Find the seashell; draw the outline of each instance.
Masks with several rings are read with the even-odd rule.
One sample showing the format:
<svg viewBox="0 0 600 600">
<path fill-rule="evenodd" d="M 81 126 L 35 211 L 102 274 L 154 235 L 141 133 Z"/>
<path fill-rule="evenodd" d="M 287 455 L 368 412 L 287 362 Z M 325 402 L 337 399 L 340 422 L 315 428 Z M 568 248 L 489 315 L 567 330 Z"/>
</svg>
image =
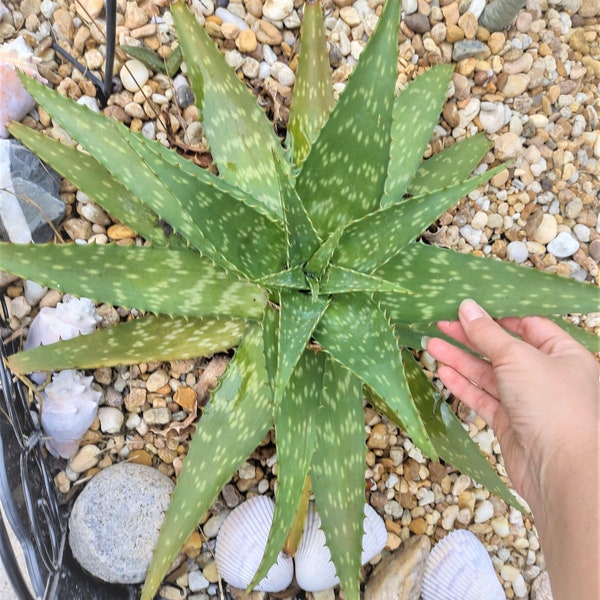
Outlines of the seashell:
<svg viewBox="0 0 600 600">
<path fill-rule="evenodd" d="M 507 600 L 496 574 L 491 560 L 484 546 L 474 534 L 467 530 L 455 530 L 438 542 L 431 551 L 426 563 L 421 594 L 423 600 L 494 600 Z"/>
<path fill-rule="evenodd" d="M 73 370 L 64 370 L 53 375 L 51 383 L 42 391 L 41 414 L 41 423 L 47 437 L 46 446 L 52 454 L 71 459 L 77 452 L 80 440 L 89 428 L 94 420 L 98 409 L 98 405 L 102 394 L 91 387 L 92 376 L 86 377 L 80 372 Z"/>
<path fill-rule="evenodd" d="M 303 590 L 313 592 L 326 590 L 338 584 L 339 582 L 330 552 L 326 545 L 325 535 L 321 528 L 321 520 L 312 503 L 309 508 L 301 541 L 294 558 L 296 579 L 297 583 Z M 384 522 L 374 509 L 366 503 L 364 509 L 365 518 L 363 522 L 364 533 L 362 543 L 361 563 L 365 564 L 380 552 L 387 542 L 387 533 Z"/>
<path fill-rule="evenodd" d="M 97 313 L 93 302 L 86 298 L 70 298 L 58 304 L 56 308 L 46 307 L 41 309 L 30 325 L 28 334 L 25 344 L 25 350 L 52 343 L 73 338 L 79 335 L 92 333 L 101 319 Z M 40 373 L 34 373 L 30 378 L 40 385 L 45 380 L 45 375 Z"/>
<path fill-rule="evenodd" d="M 16 73 L 17 69 L 45 83 L 47 82 L 39 74 L 37 68 L 38 59 L 35 59 L 32 52 L 21 36 L 0 46 L 0 138 L 7 138 L 9 134 L 6 127 L 10 121 L 22 119 L 34 106 L 35 102 L 20 81 Z"/>
<path fill-rule="evenodd" d="M 217 567 L 222 578 L 235 588 L 245 589 L 249 586 L 260 565 L 265 550 L 274 512 L 274 502 L 266 496 L 257 496 L 241 504 L 232 511 L 221 527 L 217 536 L 215 555 Z M 293 559 L 280 551 L 277 561 L 254 589 L 258 591 L 277 592 L 286 589 L 293 579 Z"/>
</svg>

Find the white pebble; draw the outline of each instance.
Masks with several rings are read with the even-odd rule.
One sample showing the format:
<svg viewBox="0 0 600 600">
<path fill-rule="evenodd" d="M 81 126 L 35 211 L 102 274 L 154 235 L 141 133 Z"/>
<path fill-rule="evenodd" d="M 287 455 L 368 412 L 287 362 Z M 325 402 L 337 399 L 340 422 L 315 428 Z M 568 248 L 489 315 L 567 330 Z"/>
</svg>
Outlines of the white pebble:
<svg viewBox="0 0 600 600">
<path fill-rule="evenodd" d="M 215 12 L 215 15 L 221 19 L 223 23 L 230 23 L 236 25 L 240 30 L 248 29 L 248 25 L 243 19 L 224 8 L 218 7 Z"/>
<path fill-rule="evenodd" d="M 263 58 L 266 63 L 270 66 L 272 66 L 276 61 L 277 63 L 277 56 L 269 45 L 265 44 L 264 46 L 263 44 Z"/>
<path fill-rule="evenodd" d="M 408 15 L 412 14 L 416 12 L 418 8 L 418 4 L 417 0 L 402 0 L 402 9 L 405 15 Z"/>
<path fill-rule="evenodd" d="M 471 485 L 471 481 L 469 477 L 463 474 L 461 474 L 454 483 L 452 491 L 452 495 L 457 497 L 463 492 L 467 490 Z"/>
<path fill-rule="evenodd" d="M 510 531 L 508 521 L 505 516 L 498 516 L 500 517 L 493 518 L 490 523 L 493 530 L 497 535 L 503 538 L 509 535 Z"/>
<path fill-rule="evenodd" d="M 98 103 L 96 99 L 90 96 L 82 95 L 77 101 L 78 104 L 85 106 L 94 112 L 99 113 L 99 108 Z"/>
<path fill-rule="evenodd" d="M 524 262 L 528 257 L 528 251 L 526 245 L 521 241 L 513 241 L 508 244 L 507 249 L 507 254 L 508 260 L 520 264 Z"/>
<path fill-rule="evenodd" d="M 120 432 L 124 419 L 123 412 L 115 407 L 103 406 L 98 411 L 98 419 L 99 417 L 101 431 L 105 433 L 114 434 Z"/>
<path fill-rule="evenodd" d="M 471 225 L 474 229 L 481 230 L 487 225 L 488 221 L 488 215 L 483 211 L 477 211 L 472 220 Z"/>
<path fill-rule="evenodd" d="M 124 64 L 120 71 L 120 78 L 125 89 L 131 92 L 137 92 L 148 81 L 150 73 L 143 63 L 136 59 L 131 59 Z"/>
<path fill-rule="evenodd" d="M 570 233 L 563 231 L 556 236 L 547 246 L 547 250 L 554 256 L 558 258 L 565 258 L 574 254 L 579 248 L 579 243 Z"/>
<path fill-rule="evenodd" d="M 465 240 L 472 246 L 475 247 L 479 245 L 481 240 L 482 231 L 475 228 L 469 224 L 467 224 L 460 228 L 460 233 Z"/>
<path fill-rule="evenodd" d="M 195 592 L 207 589 L 210 583 L 199 569 L 188 573 L 188 584 L 191 592 Z"/>
<path fill-rule="evenodd" d="M 295 75 L 291 68 L 284 64 L 279 62 L 275 62 L 271 67 L 272 76 L 282 85 L 288 87 L 292 87 L 295 81 Z"/>
<path fill-rule="evenodd" d="M 573 227 L 573 231 L 577 237 L 578 240 L 582 242 L 590 242 L 590 228 L 583 224 L 577 224 Z"/>
<path fill-rule="evenodd" d="M 502 566 L 500 573 L 501 577 L 506 581 L 510 582 L 511 584 L 516 580 L 518 575 L 520 575 L 520 572 L 518 568 L 510 564 L 506 564 Z"/>
<path fill-rule="evenodd" d="M 494 512 L 494 508 L 492 504 L 489 500 L 484 500 L 476 507 L 474 515 L 474 523 L 482 523 L 488 520 L 493 516 Z"/>
<path fill-rule="evenodd" d="M 263 16 L 272 21 L 281 21 L 291 14 L 294 4 L 293 0 L 266 0 L 263 6 Z"/>
<path fill-rule="evenodd" d="M 232 50 L 225 53 L 225 59 L 228 65 L 233 68 L 237 69 L 241 67 L 244 61 L 244 58 L 238 50 Z"/>
</svg>

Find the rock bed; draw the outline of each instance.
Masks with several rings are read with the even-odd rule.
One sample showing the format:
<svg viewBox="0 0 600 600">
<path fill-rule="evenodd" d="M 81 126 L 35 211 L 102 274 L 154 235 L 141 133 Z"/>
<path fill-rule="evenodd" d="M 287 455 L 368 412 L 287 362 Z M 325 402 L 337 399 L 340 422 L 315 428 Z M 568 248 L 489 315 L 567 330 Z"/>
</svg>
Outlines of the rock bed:
<svg viewBox="0 0 600 600">
<path fill-rule="evenodd" d="M 599 284 L 600 238 L 600 134 L 600 17 L 596 0 L 529 0 L 509 30 L 492 33 L 477 25 L 478 2 L 447 0 L 403 0 L 404 15 L 399 42 L 399 88 L 425 67 L 444 61 L 457 65 L 448 100 L 427 153 L 433 153 L 481 130 L 494 142 L 484 162 L 488 165 L 511 159 L 513 164 L 446 214 L 425 235 L 427 241 L 464 252 L 488 255 Z M 478 535 L 490 552 L 508 598 L 527 598 L 532 585 L 543 588 L 544 560 L 533 523 L 452 468 L 428 461 L 397 429 L 368 408 L 365 412 L 368 500 L 386 520 L 388 542 L 384 555 L 395 550 L 411 536 L 424 535 L 435 541 L 455 527 L 466 527 Z M 195 420 L 228 356 L 94 371 L 94 379 L 104 392 L 103 404 L 76 457 L 55 476 L 58 491 L 70 498 L 96 470 L 125 459 L 154 466 L 169 476 L 177 477 Z M 289 0 L 247 0 L 243 2 L 196 0 L 191 4 L 200 20 L 282 131 L 286 124 L 293 85 L 302 2 Z M 21 34 L 41 59 L 41 73 L 64 94 L 98 111 L 94 87 L 51 49 L 51 36 L 97 74 L 105 56 L 103 1 L 25 0 L 19 4 L 4 3 L 11 11 L 0 24 L 0 42 Z M 118 51 L 116 87 L 104 112 L 168 146 L 175 146 L 204 167 L 208 165 L 207 146 L 186 79 L 179 74 L 174 80 L 143 67 Z M 188 560 L 170 576 L 161 591 L 161 597 L 201 600 L 219 596 L 219 582 L 212 551 L 217 530 L 226 513 L 250 495 L 272 493 L 276 474 L 275 448 L 269 436 L 227 485 L 202 524 L 203 535 L 193 534 L 184 550 Z M 336 0 L 324 4 L 336 94 L 340 92 L 376 23 L 382 0 Z M 118 1 L 118 45 L 145 45 L 166 60 L 177 46 L 166 1 Z M 65 181 L 60 192 L 68 211 L 60 233 L 65 239 L 85 243 L 141 244 L 132 231 L 118 223 Z M 14 330 L 24 330 L 40 307 L 56 305 L 62 295 L 52 290 L 40 295 L 27 294 L 18 279 L 7 287 Z M 491 462 L 505 475 L 497 440 L 479 417 L 456 401 L 454 407 Z M 46 131 L 54 138 L 73 143 L 42 109 L 25 118 L 26 124 Z M 130 317 L 130 312 L 101 305 L 103 328 Z M 600 334 L 600 313 L 572 317 L 573 321 Z M 421 362 L 433 373 L 436 364 L 423 352 Z M 335 598 L 333 589 L 318 597 Z"/>
</svg>

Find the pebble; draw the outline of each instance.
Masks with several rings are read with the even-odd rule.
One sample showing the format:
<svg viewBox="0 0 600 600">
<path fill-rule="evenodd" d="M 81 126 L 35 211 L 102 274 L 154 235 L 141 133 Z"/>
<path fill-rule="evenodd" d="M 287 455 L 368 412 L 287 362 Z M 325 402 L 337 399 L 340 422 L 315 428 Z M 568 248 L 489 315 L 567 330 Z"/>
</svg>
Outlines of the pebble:
<svg viewBox="0 0 600 600">
<path fill-rule="evenodd" d="M 206 578 L 201 571 L 197 570 L 188 572 L 188 584 L 191 592 L 195 592 L 207 589 L 210 583 Z"/>
<path fill-rule="evenodd" d="M 508 244 L 507 249 L 507 256 L 508 260 L 519 264 L 523 263 L 528 257 L 529 253 L 527 247 L 525 243 L 521 241 L 513 241 Z"/>
<path fill-rule="evenodd" d="M 118 408 L 105 406 L 99 408 L 98 412 L 98 416 L 100 423 L 100 428 L 102 432 L 110 434 L 120 433 L 124 420 L 124 416 L 123 411 Z"/>
<path fill-rule="evenodd" d="M 486 58 L 490 53 L 489 47 L 484 43 L 478 40 L 459 40 L 454 44 L 452 52 L 452 61 L 459 62 L 468 58 Z"/>
<path fill-rule="evenodd" d="M 554 256 L 558 258 L 565 258 L 573 255 L 579 248 L 579 243 L 570 233 L 563 231 L 556 236 L 547 246 L 547 250 Z"/>
<path fill-rule="evenodd" d="M 409 538 L 400 548 L 383 559 L 376 567 L 370 577 L 365 588 L 364 600 L 412 600 L 419 597 L 421 584 L 427 558 L 431 549 L 431 543 L 428 537 L 421 535 L 416 535 Z"/>
<path fill-rule="evenodd" d="M 158 408 L 152 408 L 144 411 L 143 414 L 144 421 L 149 425 L 164 425 L 168 424 L 171 420 L 171 413 L 167 407 L 160 407 Z"/>
<path fill-rule="evenodd" d="M 147 466 L 123 462 L 100 471 L 89 481 L 75 502 L 69 520 L 69 542 L 74 556 L 86 570 L 102 580 L 117 583 L 137 583 L 144 580 L 146 573 L 164 516 L 174 485 L 171 480 L 157 470 Z"/>
<path fill-rule="evenodd" d="M 264 17 L 272 21 L 281 21 L 290 15 L 294 6 L 293 0 L 265 0 L 263 7 L 263 13 Z"/>
<path fill-rule="evenodd" d="M 474 523 L 483 523 L 491 519 L 494 513 L 494 508 L 492 504 L 489 500 L 484 500 L 477 505 L 474 514 Z"/>
<path fill-rule="evenodd" d="M 545 213 L 540 222 L 533 235 L 535 241 L 541 244 L 547 244 L 553 240 L 557 236 L 558 230 L 558 224 L 555 217 L 551 214 Z"/>
<path fill-rule="evenodd" d="M 145 85 L 149 79 L 150 73 L 146 66 L 143 63 L 136 59 L 132 59 L 125 62 L 119 73 L 121 82 L 126 90 L 135 93 Z"/>
<path fill-rule="evenodd" d="M 97 465 L 99 461 L 99 456 L 101 453 L 100 449 L 94 445 L 85 445 L 79 449 L 79 450 L 69 462 L 69 469 L 75 473 L 81 473 Z"/>
<path fill-rule="evenodd" d="M 549 577 L 547 571 L 542 571 L 538 577 L 533 581 L 531 588 L 530 596 L 530 600 L 553 600 Z"/>
<path fill-rule="evenodd" d="M 490 134 L 498 132 L 503 126 L 509 122 L 510 118 L 510 109 L 502 103 L 498 102 L 481 102 L 479 116 L 479 118 L 483 131 Z"/>
<path fill-rule="evenodd" d="M 525 92 L 529 85 L 529 78 L 525 73 L 509 74 L 502 89 L 503 94 L 507 98 L 513 98 Z"/>
<path fill-rule="evenodd" d="M 494 141 L 494 148 L 497 158 L 502 161 L 511 159 L 516 157 L 518 153 L 522 150 L 522 143 L 518 135 L 512 132 L 508 132 L 498 136 Z"/>
</svg>

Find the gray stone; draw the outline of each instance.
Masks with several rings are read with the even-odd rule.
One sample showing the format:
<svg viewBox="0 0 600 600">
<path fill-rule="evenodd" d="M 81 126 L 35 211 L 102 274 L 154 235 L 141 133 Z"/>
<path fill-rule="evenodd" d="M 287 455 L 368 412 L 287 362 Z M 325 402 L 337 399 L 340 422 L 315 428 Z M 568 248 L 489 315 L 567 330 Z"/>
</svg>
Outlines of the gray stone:
<svg viewBox="0 0 600 600">
<path fill-rule="evenodd" d="M 399 549 L 382 560 L 375 568 L 366 586 L 364 596 L 365 600 L 412 600 L 420 597 L 420 593 L 426 561 L 431 548 L 431 544 L 429 538 L 423 534 L 409 538 Z"/>
<path fill-rule="evenodd" d="M 0 140 L 2 155 L 9 159 L 0 163 L 0 178 L 2 182 L 2 192 L 0 192 L 0 240 L 17 242 L 30 241 L 41 243 L 50 241 L 54 235 L 48 220 L 57 228 L 65 217 L 65 205 L 58 197 L 60 182 L 60 176 L 44 164 L 17 140 Z M 12 202 L 14 210 L 6 211 L 7 202 Z M 30 231 L 30 239 L 27 231 L 22 231 L 27 226 Z M 13 202 L 16 197 L 17 203 Z"/>
<path fill-rule="evenodd" d="M 174 486 L 170 479 L 155 469 L 134 463 L 119 463 L 101 471 L 91 479 L 75 502 L 69 521 L 69 542 L 74 556 L 87 571 L 105 581 L 117 583 L 137 583 L 144 580 L 158 535 Z"/>
<path fill-rule="evenodd" d="M 466 58 L 484 58 L 488 56 L 490 51 L 488 46 L 478 40 L 462 40 L 456 42 L 453 47 L 452 58 L 454 62 L 458 62 Z"/>
<path fill-rule="evenodd" d="M 547 572 L 543 571 L 534 581 L 531 587 L 530 600 L 552 600 L 553 598 L 550 585 L 549 577 Z"/>
</svg>

